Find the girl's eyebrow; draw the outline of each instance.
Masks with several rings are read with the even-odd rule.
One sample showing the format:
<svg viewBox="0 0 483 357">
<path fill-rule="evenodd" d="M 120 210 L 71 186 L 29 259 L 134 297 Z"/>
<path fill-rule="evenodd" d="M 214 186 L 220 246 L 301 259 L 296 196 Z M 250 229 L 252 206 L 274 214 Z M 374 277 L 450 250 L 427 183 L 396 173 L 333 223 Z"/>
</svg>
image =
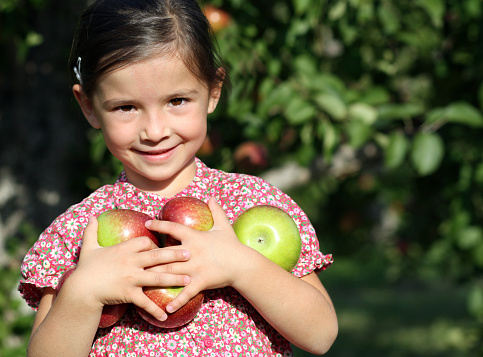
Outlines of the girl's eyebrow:
<svg viewBox="0 0 483 357">
<path fill-rule="evenodd" d="M 102 105 L 103 107 L 107 109 L 111 108 L 115 108 L 128 105 L 134 105 L 138 102 L 134 100 L 124 99 L 112 98 L 114 99 L 109 99 L 103 102 Z"/>
<path fill-rule="evenodd" d="M 167 96 L 167 98 L 171 98 L 188 97 L 197 95 L 199 93 L 198 90 L 194 89 L 181 89 Z"/>
</svg>

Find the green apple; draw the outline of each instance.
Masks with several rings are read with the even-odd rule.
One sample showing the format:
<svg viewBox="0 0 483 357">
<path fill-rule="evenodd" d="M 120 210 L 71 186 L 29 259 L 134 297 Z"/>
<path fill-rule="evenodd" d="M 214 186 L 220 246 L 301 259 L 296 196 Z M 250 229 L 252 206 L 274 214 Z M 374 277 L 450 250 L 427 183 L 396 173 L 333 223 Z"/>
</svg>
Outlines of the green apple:
<svg viewBox="0 0 483 357">
<path fill-rule="evenodd" d="M 297 263 L 301 252 L 301 239 L 299 231 L 296 224 L 292 218 L 283 210 L 274 206 L 266 205 L 259 205 L 251 208 L 242 213 L 235 221 L 232 226 L 240 242 L 254 249 L 286 270 L 291 271 Z"/>
</svg>

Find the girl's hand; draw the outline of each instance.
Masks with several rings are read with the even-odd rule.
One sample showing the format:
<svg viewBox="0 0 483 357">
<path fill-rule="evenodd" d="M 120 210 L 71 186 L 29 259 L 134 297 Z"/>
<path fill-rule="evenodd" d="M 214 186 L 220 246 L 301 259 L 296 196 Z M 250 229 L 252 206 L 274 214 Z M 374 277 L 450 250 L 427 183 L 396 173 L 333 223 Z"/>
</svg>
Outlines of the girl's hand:
<svg viewBox="0 0 483 357">
<path fill-rule="evenodd" d="M 140 237 L 129 240 L 110 247 L 101 247 L 97 241 L 97 233 L 98 223 L 96 218 L 91 217 L 83 235 L 83 242 L 79 260 L 76 270 L 67 281 L 75 285 L 76 292 L 83 295 L 94 305 L 102 306 L 106 304 L 132 303 L 142 308 L 155 317 L 164 321 L 168 316 L 142 292 L 142 286 L 183 286 L 190 282 L 187 275 L 166 272 L 159 272 L 159 269 L 148 269 L 152 267 L 174 262 L 187 261 L 190 257 L 189 251 L 181 249 L 158 248 L 148 237 Z"/>
<path fill-rule="evenodd" d="M 167 311 L 171 313 L 179 309 L 200 292 L 204 290 L 231 286 L 236 278 L 239 265 L 243 263 L 249 263 L 250 255 L 254 250 L 240 243 L 223 209 L 213 197 L 207 202 L 214 218 L 214 225 L 210 231 L 199 231 L 174 222 L 155 220 L 146 222 L 146 226 L 152 230 L 167 234 L 180 241 L 182 245 L 171 248 L 186 249 L 190 251 L 191 257 L 188 261 L 171 263 L 163 265 L 162 270 L 168 273 L 186 275 L 190 276 L 190 283 L 182 291 L 167 307 Z"/>
</svg>

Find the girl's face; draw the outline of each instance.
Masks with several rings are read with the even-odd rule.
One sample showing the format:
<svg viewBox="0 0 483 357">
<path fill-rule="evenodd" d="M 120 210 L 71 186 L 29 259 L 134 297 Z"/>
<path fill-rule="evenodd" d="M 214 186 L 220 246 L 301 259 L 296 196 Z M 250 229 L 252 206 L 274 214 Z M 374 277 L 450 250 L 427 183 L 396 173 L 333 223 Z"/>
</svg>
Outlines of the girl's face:
<svg viewBox="0 0 483 357">
<path fill-rule="evenodd" d="M 129 181 L 140 189 L 158 193 L 166 197 L 170 197 L 189 185 L 195 174 L 195 155 L 205 138 L 207 129 L 207 114 L 212 113 L 216 107 L 220 96 L 221 84 L 210 90 L 206 84 L 199 81 L 177 56 L 159 56 L 128 65 L 103 76 L 91 98 L 86 97 L 80 85 L 75 85 L 73 91 L 89 123 L 95 128 L 101 128 L 107 146 L 111 153 L 123 163 Z"/>
</svg>

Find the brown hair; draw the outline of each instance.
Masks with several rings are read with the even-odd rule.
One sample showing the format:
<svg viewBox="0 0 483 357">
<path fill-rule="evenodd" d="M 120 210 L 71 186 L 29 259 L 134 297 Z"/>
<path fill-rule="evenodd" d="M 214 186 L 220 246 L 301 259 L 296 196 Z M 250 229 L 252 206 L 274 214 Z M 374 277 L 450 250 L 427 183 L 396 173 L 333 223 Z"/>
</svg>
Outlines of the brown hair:
<svg viewBox="0 0 483 357">
<path fill-rule="evenodd" d="M 210 88 L 215 84 L 221 82 L 227 84 L 229 80 L 225 68 L 217 50 L 210 25 L 196 0 L 97 0 L 82 13 L 73 42 L 69 64 L 72 70 L 77 64 L 78 58 L 81 58 L 81 65 L 78 74 L 85 92 L 89 97 L 94 90 L 98 80 L 103 74 L 134 62 L 159 54 L 178 54 L 193 74 Z"/>
</svg>

